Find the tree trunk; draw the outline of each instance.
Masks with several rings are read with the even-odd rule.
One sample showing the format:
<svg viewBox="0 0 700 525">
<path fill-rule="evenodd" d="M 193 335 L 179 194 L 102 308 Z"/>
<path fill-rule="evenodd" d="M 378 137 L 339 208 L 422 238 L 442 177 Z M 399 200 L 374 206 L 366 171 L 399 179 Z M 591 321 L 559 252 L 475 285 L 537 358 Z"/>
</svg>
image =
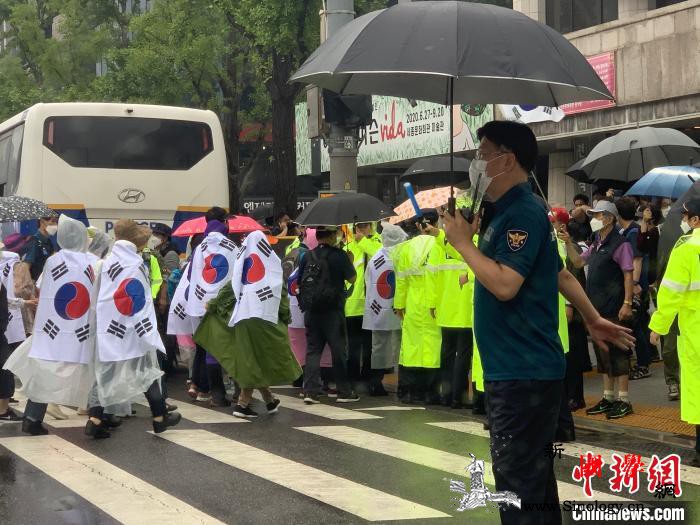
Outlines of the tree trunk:
<svg viewBox="0 0 700 525">
<path fill-rule="evenodd" d="M 239 174 L 240 158 L 240 144 L 239 139 L 240 127 L 234 113 L 228 113 L 222 117 L 222 124 L 224 139 L 226 147 L 228 182 L 228 205 L 230 213 L 239 214 L 241 205 Z"/>
<path fill-rule="evenodd" d="M 293 61 L 291 55 L 279 55 L 273 52 L 272 57 L 272 76 L 266 85 L 271 96 L 272 106 L 272 147 L 274 182 L 274 213 L 286 212 L 293 216 L 296 215 L 297 206 L 296 183 L 296 156 L 294 136 L 294 102 L 300 90 L 299 84 L 289 84 L 288 80 L 293 71 Z"/>
</svg>

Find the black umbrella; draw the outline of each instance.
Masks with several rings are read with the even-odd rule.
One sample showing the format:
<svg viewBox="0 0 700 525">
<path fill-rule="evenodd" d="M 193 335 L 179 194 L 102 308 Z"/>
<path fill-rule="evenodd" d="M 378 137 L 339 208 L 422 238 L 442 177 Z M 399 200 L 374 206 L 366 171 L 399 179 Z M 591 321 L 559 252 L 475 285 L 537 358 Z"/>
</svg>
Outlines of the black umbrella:
<svg viewBox="0 0 700 525">
<path fill-rule="evenodd" d="M 250 211 L 249 216 L 257 220 L 263 221 L 274 217 L 273 204 L 264 204 L 257 207 Z"/>
<path fill-rule="evenodd" d="M 434 156 L 419 159 L 412 164 L 404 173 L 400 178 L 400 183 L 409 182 L 416 186 L 443 186 L 451 183 L 467 181 L 469 180 L 468 174 L 470 162 L 468 159 L 460 157 L 454 157 L 454 181 L 452 178 L 450 167 L 450 156 Z"/>
<path fill-rule="evenodd" d="M 572 178 L 578 182 L 587 183 L 592 183 L 585 172 L 580 168 L 585 160 L 586 159 L 581 159 L 570 166 L 565 173 Z"/>
<path fill-rule="evenodd" d="M 593 148 L 580 167 L 590 180 L 606 179 L 630 182 L 638 180 L 653 168 L 664 166 L 693 164 L 694 160 L 700 159 L 700 146 L 682 132 L 672 128 L 662 128 L 644 127 L 620 132 L 602 141 Z"/>
<path fill-rule="evenodd" d="M 557 106 L 569 102 L 614 98 L 582 54 L 561 34 L 517 11 L 496 6 L 456 1 L 422 1 L 402 4 L 366 14 L 343 26 L 317 49 L 292 77 L 291 81 L 309 83 L 343 94 L 378 94 L 437 102 L 451 106 L 455 103 L 501 103 Z M 450 153 L 452 157 L 453 143 L 450 139 Z M 453 123 L 450 117 L 450 137 Z"/>
<path fill-rule="evenodd" d="M 317 199 L 309 204 L 296 219 L 297 223 L 307 226 L 339 226 L 345 224 L 376 221 L 393 215 L 393 211 L 380 200 L 368 194 L 345 192 L 331 196 Z"/>
<path fill-rule="evenodd" d="M 661 227 L 658 251 L 659 268 L 664 268 L 665 264 L 672 249 L 677 241 L 683 233 L 680 227 L 682 216 L 683 204 L 693 198 L 700 198 L 700 181 L 698 181 L 681 197 L 673 204 L 666 218 Z"/>
<path fill-rule="evenodd" d="M 56 212 L 47 207 L 43 202 L 30 198 L 18 196 L 11 196 L 9 197 L 0 197 L 0 222 L 19 222 L 57 216 Z"/>
</svg>

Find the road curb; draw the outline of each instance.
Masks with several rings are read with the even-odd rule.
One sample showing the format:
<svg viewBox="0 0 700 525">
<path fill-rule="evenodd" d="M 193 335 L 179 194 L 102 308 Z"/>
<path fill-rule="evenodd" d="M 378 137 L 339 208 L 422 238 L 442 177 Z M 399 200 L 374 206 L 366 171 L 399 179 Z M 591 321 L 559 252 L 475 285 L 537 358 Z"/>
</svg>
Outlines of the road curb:
<svg viewBox="0 0 700 525">
<path fill-rule="evenodd" d="M 604 422 L 601 422 L 573 415 L 575 427 L 586 430 L 590 430 L 612 434 L 626 434 L 657 442 L 666 443 L 692 450 L 695 448 L 695 439 L 689 436 L 637 427 L 621 425 L 611 425 Z"/>
</svg>

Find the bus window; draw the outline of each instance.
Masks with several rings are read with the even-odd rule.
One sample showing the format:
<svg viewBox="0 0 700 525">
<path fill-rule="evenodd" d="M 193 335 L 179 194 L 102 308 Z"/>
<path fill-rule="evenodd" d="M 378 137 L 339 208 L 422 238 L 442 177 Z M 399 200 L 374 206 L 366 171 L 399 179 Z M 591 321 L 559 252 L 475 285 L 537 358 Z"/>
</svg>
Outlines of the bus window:
<svg viewBox="0 0 700 525">
<path fill-rule="evenodd" d="M 22 143 L 24 125 L 22 124 L 11 129 L 0 135 L 0 195 L 6 196 L 13 195 L 16 190 L 19 180 Z"/>
<path fill-rule="evenodd" d="M 51 117 L 45 121 L 43 144 L 71 166 L 81 168 L 97 168 L 139 170 L 189 170 L 213 150 L 211 129 L 206 123 L 153 118 L 70 116 L 65 117 Z"/>
</svg>

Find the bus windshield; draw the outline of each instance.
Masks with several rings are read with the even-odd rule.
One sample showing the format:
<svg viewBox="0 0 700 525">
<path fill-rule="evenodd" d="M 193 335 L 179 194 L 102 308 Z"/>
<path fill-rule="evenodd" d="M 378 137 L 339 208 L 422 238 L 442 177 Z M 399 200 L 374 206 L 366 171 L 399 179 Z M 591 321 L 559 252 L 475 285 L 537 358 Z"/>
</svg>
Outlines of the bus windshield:
<svg viewBox="0 0 700 525">
<path fill-rule="evenodd" d="M 189 170 L 213 150 L 211 129 L 206 123 L 167 119 L 127 117 L 83 116 L 58 116 L 47 118 L 44 124 L 43 144 L 72 167 L 138 170 Z"/>
<path fill-rule="evenodd" d="M 19 176 L 22 144 L 24 125 L 21 124 L 1 134 L 0 135 L 0 195 L 4 196 L 13 194 L 17 187 L 19 180 Z"/>
</svg>

